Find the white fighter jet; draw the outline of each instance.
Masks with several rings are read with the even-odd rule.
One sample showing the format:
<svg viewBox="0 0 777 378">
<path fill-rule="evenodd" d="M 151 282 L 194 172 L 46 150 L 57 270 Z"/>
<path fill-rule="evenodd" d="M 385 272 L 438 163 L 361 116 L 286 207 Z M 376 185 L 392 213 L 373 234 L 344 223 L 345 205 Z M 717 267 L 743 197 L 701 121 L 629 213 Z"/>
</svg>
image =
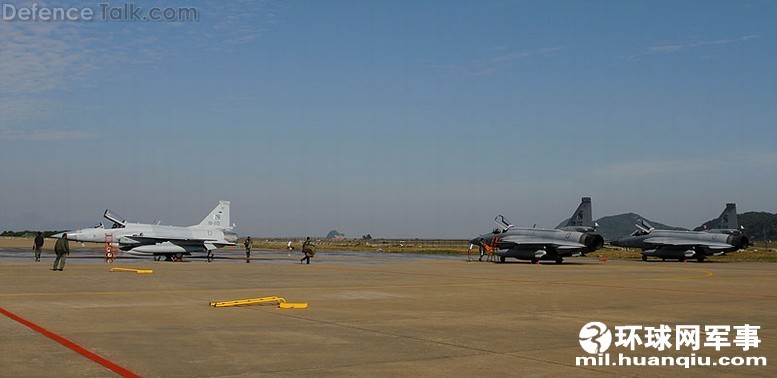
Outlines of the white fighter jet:
<svg viewBox="0 0 777 378">
<path fill-rule="evenodd" d="M 134 223 L 128 222 L 109 210 L 104 211 L 104 217 L 113 223 L 110 228 L 105 228 L 102 223 L 94 228 L 81 229 L 53 235 L 56 238 L 62 238 L 63 234 L 67 234 L 67 239 L 79 242 L 109 243 L 128 254 L 140 256 L 154 256 L 157 260 L 164 256 L 168 260 L 181 260 L 184 255 L 205 254 L 211 260 L 215 249 L 236 244 L 238 234 L 231 232 L 234 225 L 230 224 L 230 201 L 220 201 L 218 205 L 197 225 L 185 227 L 154 224 Z"/>
</svg>

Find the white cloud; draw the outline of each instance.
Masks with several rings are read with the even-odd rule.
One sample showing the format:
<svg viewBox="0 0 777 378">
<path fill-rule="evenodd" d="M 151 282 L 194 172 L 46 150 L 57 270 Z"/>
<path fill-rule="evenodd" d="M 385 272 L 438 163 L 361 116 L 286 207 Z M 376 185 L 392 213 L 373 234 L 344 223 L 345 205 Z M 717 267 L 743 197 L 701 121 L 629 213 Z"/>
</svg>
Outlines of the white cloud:
<svg viewBox="0 0 777 378">
<path fill-rule="evenodd" d="M 649 49 L 650 52 L 673 52 L 682 50 L 684 47 L 683 45 L 673 44 L 668 44 L 664 45 L 660 45 L 651 47 Z"/>
<path fill-rule="evenodd" d="M 3 95 L 36 94 L 65 88 L 73 82 L 95 68 L 95 63 L 89 53 L 85 39 L 76 28 L 64 22 L 1 22 L 0 33 L 3 37 L 0 41 L 0 64 L 3 68 L 3 84 L 0 91 Z"/>
<path fill-rule="evenodd" d="M 704 46 L 725 45 L 730 44 L 741 43 L 750 40 L 760 38 L 760 35 L 754 34 L 733 38 L 728 38 L 713 40 L 706 40 L 683 43 L 664 43 L 655 45 L 648 48 L 648 53 L 672 53 L 694 48 Z"/>
<path fill-rule="evenodd" d="M 279 14 L 282 3 L 277 1 L 263 0 L 240 0 L 224 2 L 204 3 L 198 7 L 201 14 L 201 26 L 191 33 L 202 42 L 201 47 L 206 49 L 224 51 L 236 46 L 251 43 L 265 34 L 280 22 Z"/>
<path fill-rule="evenodd" d="M 35 125 L 52 120 L 65 108 L 60 101 L 51 99 L 51 94 L 65 91 L 89 75 L 98 65 L 96 59 L 88 45 L 89 39 L 84 37 L 73 23 L 59 22 L 0 22 L 0 33 L 3 37 L 0 41 L 0 67 L 3 67 L 3 79 L 0 88 L 0 139 L 9 140 L 53 140 L 72 137 L 78 135 L 86 135 L 83 131 L 66 130 L 50 131 Z"/>
<path fill-rule="evenodd" d="M 61 112 L 69 108 L 61 98 L 63 93 L 88 85 L 96 85 L 93 79 L 97 71 L 113 70 L 124 76 L 132 71 L 119 69 L 128 65 L 152 67 L 167 57 L 193 50 L 216 49 L 248 43 L 258 38 L 277 22 L 277 14 L 270 1 L 235 1 L 195 4 L 200 13 L 200 22 L 167 22 L 157 23 L 96 21 L 88 22 L 52 22 L 30 21 L 0 22 L 0 66 L 3 70 L 0 88 L 0 139 L 27 140 L 45 140 L 78 139 L 95 136 L 93 132 L 81 130 L 67 130 L 45 126 L 61 118 Z M 97 10 L 96 3 L 83 3 L 79 5 Z M 56 4 L 71 7 L 76 4 Z"/>
<path fill-rule="evenodd" d="M 563 49 L 562 47 L 546 47 L 533 49 L 529 49 L 511 52 L 508 48 L 501 46 L 490 49 L 493 54 L 490 58 L 481 59 L 465 64 L 433 64 L 428 67 L 445 71 L 450 74 L 464 76 L 486 76 L 508 71 L 519 61 L 526 59 L 542 57 L 550 57 L 555 53 Z"/>
</svg>

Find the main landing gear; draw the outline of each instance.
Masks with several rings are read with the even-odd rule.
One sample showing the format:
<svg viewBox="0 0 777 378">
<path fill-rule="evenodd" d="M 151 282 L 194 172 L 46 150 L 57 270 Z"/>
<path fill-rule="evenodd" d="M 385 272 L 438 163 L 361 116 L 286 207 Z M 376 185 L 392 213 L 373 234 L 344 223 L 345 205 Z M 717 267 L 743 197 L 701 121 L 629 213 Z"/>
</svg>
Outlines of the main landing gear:
<svg viewBox="0 0 777 378">
<path fill-rule="evenodd" d="M 183 258 L 183 254 L 181 253 L 177 253 L 175 254 L 168 254 L 164 255 L 165 259 L 164 261 L 176 261 L 180 262 L 184 261 Z M 157 255 L 155 256 L 154 257 L 155 261 L 160 261 L 160 260 L 162 256 L 161 255 Z"/>
</svg>

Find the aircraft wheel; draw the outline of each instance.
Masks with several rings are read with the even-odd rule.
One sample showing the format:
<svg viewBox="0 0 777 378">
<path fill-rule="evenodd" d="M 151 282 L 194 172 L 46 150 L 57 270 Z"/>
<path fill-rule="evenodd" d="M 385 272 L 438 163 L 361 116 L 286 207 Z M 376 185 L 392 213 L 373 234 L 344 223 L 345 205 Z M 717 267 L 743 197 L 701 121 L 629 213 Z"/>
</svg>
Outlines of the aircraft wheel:
<svg viewBox="0 0 777 378">
<path fill-rule="evenodd" d="M 499 257 L 499 262 L 501 263 L 505 263 L 506 259 L 506 257 L 502 256 Z"/>
<path fill-rule="evenodd" d="M 642 255 L 642 261 L 645 261 L 645 263 L 648 259 L 647 255 Z"/>
<path fill-rule="evenodd" d="M 561 264 L 563 262 L 563 258 L 561 257 L 559 257 L 555 259 L 555 263 L 557 264 Z"/>
<path fill-rule="evenodd" d="M 684 257 L 682 258 L 681 259 L 680 257 L 679 262 L 685 262 L 686 260 Z"/>
<path fill-rule="evenodd" d="M 175 255 L 175 260 L 181 262 L 179 261 L 183 261 L 183 254 L 179 253 Z"/>
<path fill-rule="evenodd" d="M 697 260 L 699 263 L 703 263 L 705 260 L 705 258 L 704 257 L 701 257 L 697 258 Z"/>
<path fill-rule="evenodd" d="M 533 265 L 538 263 L 538 260 L 535 258 L 533 258 L 529 261 L 531 261 L 531 265 L 532 263 Z"/>
</svg>

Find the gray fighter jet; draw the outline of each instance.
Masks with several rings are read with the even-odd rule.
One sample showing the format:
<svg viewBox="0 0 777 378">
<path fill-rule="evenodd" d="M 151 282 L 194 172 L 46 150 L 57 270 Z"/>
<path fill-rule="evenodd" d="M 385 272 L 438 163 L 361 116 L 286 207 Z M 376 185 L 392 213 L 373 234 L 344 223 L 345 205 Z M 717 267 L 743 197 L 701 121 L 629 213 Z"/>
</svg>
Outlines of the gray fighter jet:
<svg viewBox="0 0 777 378">
<path fill-rule="evenodd" d="M 715 255 L 715 256 L 747 248 L 750 240 L 744 234 L 738 223 L 735 203 L 728 203 L 725 209 L 709 228 L 701 231 L 656 230 L 649 224 L 641 219 L 636 225 L 637 230 L 629 236 L 624 237 L 611 241 L 612 245 L 623 247 L 642 248 L 642 260 L 646 262 L 649 256 L 657 257 L 663 259 L 675 259 L 682 261 L 693 259 L 703 262 L 707 256 Z"/>
<path fill-rule="evenodd" d="M 484 234 L 472 239 L 470 243 L 494 252 L 499 258 L 499 262 L 505 262 L 507 257 L 526 260 L 536 263 L 540 260 L 553 260 L 557 263 L 562 263 L 564 257 L 580 255 L 594 251 L 603 246 L 603 237 L 595 232 L 595 224 L 592 219 L 591 197 L 583 197 L 581 203 L 564 227 L 556 229 L 521 228 L 513 226 L 500 214 L 495 219 L 497 228 L 490 233 Z"/>
<path fill-rule="evenodd" d="M 160 225 L 159 221 L 155 224 L 131 223 L 109 210 L 104 211 L 104 217 L 113 223 L 110 228 L 105 228 L 102 223 L 93 228 L 82 229 L 66 232 L 68 240 L 82 242 L 109 243 L 130 255 L 147 256 L 154 256 L 157 260 L 164 256 L 168 260 L 181 260 L 183 256 L 201 253 L 205 254 L 211 259 L 213 250 L 226 246 L 235 245 L 238 235 L 230 231 L 234 228 L 230 223 L 230 201 L 220 201 L 218 205 L 197 225 L 186 227 Z M 64 234 L 56 234 L 54 238 L 61 238 Z"/>
</svg>

